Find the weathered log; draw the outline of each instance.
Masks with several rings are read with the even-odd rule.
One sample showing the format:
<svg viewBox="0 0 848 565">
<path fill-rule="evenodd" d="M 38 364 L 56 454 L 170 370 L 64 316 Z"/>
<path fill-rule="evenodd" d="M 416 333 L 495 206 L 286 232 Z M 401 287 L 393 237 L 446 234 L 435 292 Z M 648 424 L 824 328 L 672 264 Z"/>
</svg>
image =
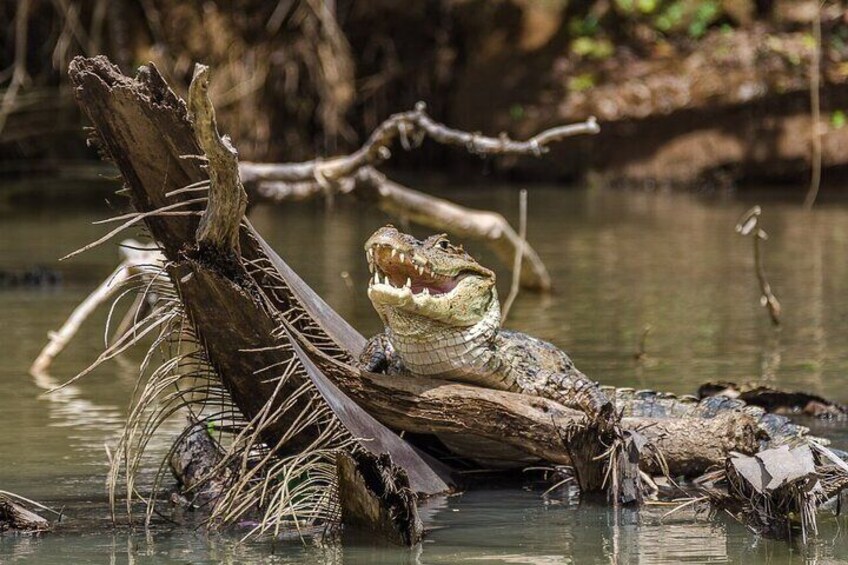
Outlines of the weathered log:
<svg viewBox="0 0 848 565">
<path fill-rule="evenodd" d="M 371 415 L 392 428 L 412 433 L 431 434 L 454 433 L 474 436 L 512 447 L 522 452 L 556 464 L 574 465 L 575 457 L 586 460 L 586 445 L 574 440 L 574 435 L 586 430 L 589 423 L 585 414 L 545 398 L 489 389 L 426 377 L 399 377 L 361 371 L 313 351 L 321 371 Z M 754 418 L 742 412 L 729 412 L 712 419 L 694 418 L 664 419 L 640 418 L 622 418 L 622 430 L 637 432 L 644 436 L 650 445 L 660 452 L 671 475 L 697 476 L 713 466 L 722 465 L 730 452 L 750 454 L 758 450 L 758 431 Z M 641 462 L 642 468 L 651 473 L 662 472 L 662 466 L 656 459 L 644 457 Z M 462 454 L 474 458 L 473 451 Z"/>
<path fill-rule="evenodd" d="M 423 536 L 423 525 L 417 511 L 416 498 L 410 487 L 409 480 L 402 468 L 394 465 L 388 455 L 375 456 L 366 452 L 340 453 L 337 459 L 337 469 L 342 520 L 343 525 L 367 530 L 400 545 L 412 546 L 418 543 Z"/>
<path fill-rule="evenodd" d="M 0 533 L 9 531 L 13 532 L 34 533 L 49 531 L 52 527 L 49 521 L 15 501 L 10 497 L 0 494 Z"/>
<path fill-rule="evenodd" d="M 201 337 L 207 356 L 246 419 L 252 420 L 266 413 L 273 413 L 300 382 L 296 375 L 276 397 L 277 404 L 262 412 L 277 390 L 260 372 L 291 361 L 292 351 L 283 347 L 275 335 L 278 314 L 292 309 L 321 312 L 324 326 L 316 326 L 313 315 L 299 316 L 298 328 L 308 332 L 316 342 L 343 358 L 360 349 L 365 340 L 295 276 L 290 287 L 279 273 L 267 273 L 264 269 L 276 270 L 279 259 L 245 221 L 240 221 L 238 261 L 202 252 L 194 260 L 188 257 L 196 248 L 196 234 L 202 201 L 188 197 L 187 188 L 198 187 L 208 179 L 197 158 L 184 158 L 202 154 L 183 102 L 173 93 L 153 66 L 141 69 L 136 79 L 126 77 L 104 57 L 74 59 L 69 72 L 82 108 L 95 125 L 101 149 L 118 165 L 127 183 L 134 206 L 172 265 L 169 274 L 180 292 L 189 315 Z M 367 439 L 363 448 L 392 453 L 394 460 L 417 468 L 416 476 L 428 479 L 414 485 L 418 491 L 429 494 L 446 490 L 445 482 L 404 442 L 381 424 L 367 430 L 351 429 L 353 436 Z M 268 446 L 294 449 L 305 446 L 316 430 L 305 427 L 297 438 L 282 420 L 269 422 L 263 437 Z M 362 410 L 343 396 L 337 401 L 345 405 L 347 414 Z M 157 213 L 164 208 L 184 212 L 178 215 Z M 307 400 L 301 395 L 293 400 L 302 407 Z M 244 265 L 251 265 L 254 271 L 249 276 Z"/>
<path fill-rule="evenodd" d="M 212 438 L 204 425 L 191 419 L 187 427 L 174 444 L 168 462 L 173 475 L 177 480 L 179 493 L 192 509 L 209 505 L 219 498 L 235 476 L 235 470 L 230 466 L 221 464 L 224 457 L 222 449 Z"/>
<path fill-rule="evenodd" d="M 234 274 L 210 268 L 205 262 L 185 258 L 195 239 L 200 202 L 191 202 L 181 190 L 207 178 L 196 159 L 180 158 L 201 153 L 182 105 L 153 68 L 142 70 L 135 81 L 122 76 L 104 59 L 76 59 L 70 72 L 82 105 L 98 129 L 103 144 L 126 178 L 137 210 L 150 214 L 143 219 L 174 264 L 171 272 L 213 364 L 248 418 L 255 416 L 273 394 L 273 387 L 264 387 L 255 372 L 292 356 L 272 335 L 278 323 L 275 313 L 298 307 L 305 312 L 290 329 L 310 335 L 309 343 L 321 354 L 319 367 L 336 385 L 380 422 L 396 429 L 428 433 L 455 432 L 499 441 L 551 462 L 569 464 L 575 459 L 569 451 L 569 432 L 586 428 L 584 416 L 545 399 L 425 379 L 403 379 L 350 371 L 352 359 L 365 340 L 306 286 L 246 222 L 240 232 L 240 252 L 245 265 L 263 267 Z M 707 440 L 718 442 L 712 453 L 727 452 L 729 443 L 723 435 L 691 433 L 694 429 L 707 430 L 710 423 L 676 424 L 672 421 L 642 422 L 633 423 L 647 434 L 653 429 L 670 453 L 690 454 L 699 450 Z M 366 448 L 378 452 L 398 449 L 393 436 L 380 431 L 382 440 L 362 442 Z M 671 472 L 695 473 L 686 454 L 682 462 L 666 457 Z M 155 215 L 155 210 L 181 203 L 191 215 Z M 286 434 L 284 422 L 266 441 L 275 447 Z M 750 445 L 733 445 L 736 451 L 750 452 Z M 712 455 L 698 465 L 718 463 Z M 393 452 L 394 461 L 410 468 Z"/>
<path fill-rule="evenodd" d="M 759 448 L 760 433 L 755 418 L 743 412 L 735 411 L 719 414 L 713 418 L 684 418 L 666 419 L 622 418 L 623 429 L 637 431 L 644 436 L 654 450 L 662 455 L 671 475 L 693 477 L 701 474 L 711 467 L 722 466 L 729 453 L 754 454 Z M 643 457 L 640 465 L 646 472 L 657 474 L 662 471 L 662 463 L 655 457 Z"/>
<path fill-rule="evenodd" d="M 725 381 L 705 383 L 698 388 L 698 397 L 703 397 L 720 395 L 743 400 L 747 404 L 760 407 L 769 412 L 781 414 L 801 414 L 823 419 L 848 419 L 848 406 L 808 392 L 780 390 L 771 386 L 755 384 L 741 384 Z"/>
</svg>

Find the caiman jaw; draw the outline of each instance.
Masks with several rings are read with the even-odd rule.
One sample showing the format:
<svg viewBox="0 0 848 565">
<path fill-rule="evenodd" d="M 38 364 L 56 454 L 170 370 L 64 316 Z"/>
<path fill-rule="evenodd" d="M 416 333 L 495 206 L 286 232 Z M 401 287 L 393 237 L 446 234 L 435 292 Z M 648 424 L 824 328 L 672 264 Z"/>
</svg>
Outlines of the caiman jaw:
<svg viewBox="0 0 848 565">
<path fill-rule="evenodd" d="M 369 291 L 375 287 L 380 291 L 396 292 L 401 291 L 407 291 L 413 295 L 439 295 L 449 293 L 470 273 L 462 272 L 455 275 L 440 274 L 433 271 L 427 259 L 417 254 L 413 251 L 409 252 L 398 251 L 394 246 L 383 244 L 376 244 L 367 250 L 366 254 L 368 259 L 369 269 L 373 276 L 369 282 Z"/>
<path fill-rule="evenodd" d="M 495 297 L 494 290 L 494 274 L 470 260 L 456 261 L 456 265 L 444 265 L 437 267 L 425 254 L 439 255 L 441 250 L 421 249 L 421 244 L 409 236 L 385 228 L 369 240 L 366 249 L 366 256 L 371 274 L 368 286 L 368 296 L 382 317 L 387 307 L 453 326 L 466 326 L 475 324 L 480 320 Z"/>
</svg>

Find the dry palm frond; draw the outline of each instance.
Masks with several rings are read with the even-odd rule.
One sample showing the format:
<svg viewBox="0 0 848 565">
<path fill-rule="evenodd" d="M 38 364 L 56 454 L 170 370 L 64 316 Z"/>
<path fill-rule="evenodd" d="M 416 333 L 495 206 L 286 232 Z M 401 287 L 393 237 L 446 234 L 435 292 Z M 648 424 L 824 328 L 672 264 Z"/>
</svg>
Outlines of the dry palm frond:
<svg viewBox="0 0 848 565">
<path fill-rule="evenodd" d="M 130 413 L 114 454 L 108 484 L 113 509 L 122 482 L 129 516 L 135 501 L 140 498 L 146 503 L 146 524 L 150 523 L 159 501 L 170 451 L 159 466 L 146 496 L 140 497 L 137 485 L 145 452 L 152 438 L 163 423 L 179 412 L 188 411 L 199 424 L 212 431 L 215 440 L 221 447 L 223 457 L 205 480 L 212 480 L 222 468 L 233 469 L 231 479 L 220 497 L 212 502 L 207 521 L 211 527 L 223 527 L 248 519 L 256 523 L 247 535 L 310 527 L 320 522 L 334 522 L 338 517 L 335 488 L 335 451 L 349 445 L 351 440 L 303 372 L 294 355 L 288 364 L 265 368 L 260 376 L 276 384 L 275 392 L 255 417 L 249 421 L 244 418 L 208 361 L 200 340 L 188 322 L 170 281 L 157 281 L 147 286 L 147 292 L 155 292 L 159 298 L 154 313 L 139 321 L 129 333 L 134 344 L 156 326 L 158 333 L 141 365 L 142 373 L 132 399 Z M 263 431 L 296 408 L 300 411 L 290 419 L 294 422 L 275 446 L 263 442 Z M 285 455 L 286 442 L 307 429 L 317 427 L 321 432 L 307 448 L 295 454 Z M 302 384 L 287 398 L 278 397 L 284 385 L 293 379 Z M 147 372 L 158 352 L 162 358 L 157 367 Z M 284 341 L 279 348 L 289 347 Z"/>
<path fill-rule="evenodd" d="M 221 451 L 220 461 L 191 489 L 196 492 L 224 470 L 230 470 L 223 493 L 209 503 L 207 523 L 210 527 L 224 527 L 248 519 L 254 524 L 248 535 L 292 529 L 301 531 L 321 523 L 335 523 L 339 517 L 335 477 L 335 455 L 338 449 L 350 448 L 354 442 L 310 380 L 282 328 L 275 336 L 288 360 L 257 370 L 255 376 L 273 387 L 273 392 L 259 411 L 249 420 L 237 407 L 204 350 L 204 342 L 190 322 L 169 273 L 174 264 L 167 262 L 121 281 L 107 320 L 105 349 L 93 364 L 56 389 L 69 385 L 135 345 L 152 340 L 139 368 L 139 377 L 131 397 L 128 417 L 115 448 L 110 453 L 111 466 L 107 482 L 113 517 L 120 498 L 124 499 L 130 521 L 137 501 L 146 504 L 145 523 L 149 524 L 161 503 L 168 462 L 180 438 L 149 479 L 148 447 L 163 425 L 179 413 L 188 413 L 192 421 L 208 430 Z M 349 354 L 332 339 L 308 313 L 270 261 L 261 258 L 247 265 L 250 275 L 271 283 L 263 286 L 269 296 L 269 309 L 280 325 L 295 328 L 319 350 L 338 359 L 350 360 Z M 130 326 L 109 344 L 109 327 L 117 302 L 136 294 L 152 305 L 148 314 L 129 313 Z M 122 225 L 82 250 L 101 244 L 126 227 L 155 216 L 197 212 L 174 211 L 187 205 L 202 203 L 206 198 L 195 198 L 145 213 L 127 214 L 114 219 Z M 308 446 L 293 451 L 287 443 L 307 430 L 317 430 Z M 269 427 L 283 420 L 292 424 L 269 446 Z M 185 186 L 175 193 L 207 190 L 207 182 Z M 245 350 L 242 355 L 256 354 Z"/>
</svg>

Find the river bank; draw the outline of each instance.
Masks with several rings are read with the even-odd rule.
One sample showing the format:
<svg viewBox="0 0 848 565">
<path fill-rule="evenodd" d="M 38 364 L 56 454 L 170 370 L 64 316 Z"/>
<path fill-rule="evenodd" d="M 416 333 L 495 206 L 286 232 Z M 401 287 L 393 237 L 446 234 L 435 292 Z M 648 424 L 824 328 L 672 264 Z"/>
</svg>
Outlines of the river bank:
<svg viewBox="0 0 848 565">
<path fill-rule="evenodd" d="M 422 99 L 436 119 L 466 130 L 525 137 L 543 128 L 597 116 L 603 132 L 597 137 L 566 142 L 544 159 L 498 158 L 482 164 L 457 152 L 429 145 L 415 155 L 397 154 L 396 167 L 412 172 L 437 168 L 450 173 L 483 169 L 493 176 L 571 183 L 588 177 L 606 183 L 642 186 L 724 186 L 762 182 L 790 183 L 804 192 L 813 160 L 813 122 L 819 123 L 824 182 L 833 182 L 848 170 L 848 29 L 843 2 L 827 2 L 821 10 L 821 48 L 814 37 L 817 2 L 777 0 L 691 1 L 687 0 L 550 2 L 530 0 L 445 0 L 401 8 L 391 2 L 337 3 L 334 11 L 308 3 L 275 7 L 251 0 L 222 4 L 191 5 L 165 0 L 146 2 L 123 0 L 101 13 L 84 3 L 69 2 L 69 13 L 37 2 L 22 16 L 13 6 L 4 8 L 11 21 L 24 20 L 28 50 L 23 60 L 29 79 L 4 105 L 4 125 L 0 133 L 0 166 L 8 176 L 65 170 L 69 159 L 92 158 L 63 72 L 74 53 L 106 52 L 128 72 L 152 59 L 171 84 L 187 86 L 194 60 L 213 64 L 216 75 L 212 94 L 224 130 L 232 135 L 245 161 L 290 161 L 349 152 L 390 113 L 406 110 Z M 811 117 L 811 87 L 816 51 L 820 54 L 820 116 Z M 60 44 L 55 30 L 73 15 L 82 27 Z M 14 59 L 14 33 L 4 36 L 4 58 Z M 39 56 L 39 49 L 54 47 L 52 63 Z"/>
</svg>

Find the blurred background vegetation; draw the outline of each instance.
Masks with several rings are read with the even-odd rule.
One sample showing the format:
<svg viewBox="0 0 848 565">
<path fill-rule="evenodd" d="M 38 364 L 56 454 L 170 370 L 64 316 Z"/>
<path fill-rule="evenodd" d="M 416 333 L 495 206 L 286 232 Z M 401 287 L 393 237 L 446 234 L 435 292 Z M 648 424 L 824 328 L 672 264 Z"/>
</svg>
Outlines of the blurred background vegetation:
<svg viewBox="0 0 848 565">
<path fill-rule="evenodd" d="M 793 0 L 437 0 L 410 2 L 383 0 L 246 0 L 187 2 L 175 0 L 20 0 L 0 4 L 0 88 L 0 167 L 6 177 L 71 170 L 88 176 L 93 152 L 85 148 L 83 124 L 66 79 L 67 62 L 76 54 L 106 54 L 127 73 L 152 60 L 173 85 L 187 86 L 194 61 L 214 67 L 213 96 L 224 130 L 232 135 L 244 160 L 291 161 L 351 151 L 389 114 L 411 108 L 417 100 L 425 100 L 434 118 L 466 130 L 527 136 L 544 127 L 598 116 L 602 135 L 576 139 L 555 148 L 545 160 L 501 158 L 486 165 L 487 173 L 552 181 L 577 181 L 589 175 L 612 182 L 642 185 L 712 186 L 750 182 L 798 182 L 803 191 L 811 164 L 811 137 L 820 134 L 822 163 L 832 179 L 848 166 L 848 19 L 843 1 Z M 434 167 L 454 173 L 469 165 L 466 155 L 426 144 L 424 150 L 405 155 L 394 165 L 417 170 Z M 817 121 L 810 116 L 812 75 L 820 76 L 821 115 Z M 821 43 L 815 38 L 820 21 Z"/>
</svg>

